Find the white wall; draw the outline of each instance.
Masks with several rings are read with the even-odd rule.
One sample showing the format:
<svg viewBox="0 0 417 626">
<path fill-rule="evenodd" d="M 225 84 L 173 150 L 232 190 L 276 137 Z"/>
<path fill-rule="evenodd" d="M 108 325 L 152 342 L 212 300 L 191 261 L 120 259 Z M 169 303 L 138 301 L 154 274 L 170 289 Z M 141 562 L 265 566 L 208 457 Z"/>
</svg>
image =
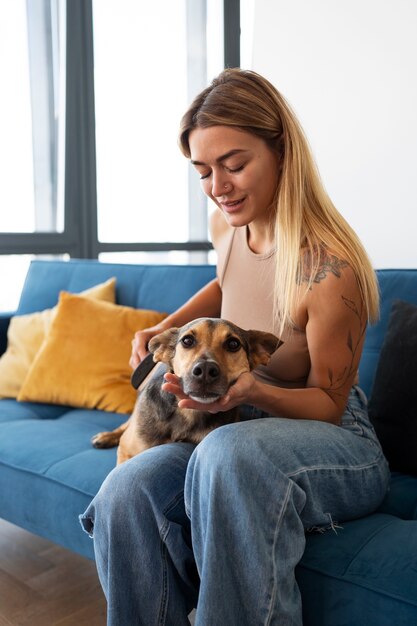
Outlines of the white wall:
<svg viewBox="0 0 417 626">
<path fill-rule="evenodd" d="M 335 204 L 361 237 L 376 267 L 417 267 L 417 3 L 413 0 L 255 0 L 253 59 L 252 69 L 264 74 L 284 95 L 296 111 L 309 139 L 325 185 Z"/>
</svg>

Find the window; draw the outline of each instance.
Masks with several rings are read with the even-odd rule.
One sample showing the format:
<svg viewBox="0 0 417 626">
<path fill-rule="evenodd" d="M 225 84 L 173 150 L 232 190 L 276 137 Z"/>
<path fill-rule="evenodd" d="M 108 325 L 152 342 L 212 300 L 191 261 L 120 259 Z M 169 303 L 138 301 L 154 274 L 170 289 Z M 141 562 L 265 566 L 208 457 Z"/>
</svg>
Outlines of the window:
<svg viewBox="0 0 417 626">
<path fill-rule="evenodd" d="M 29 63 L 25 4 L 23 0 L 15 2 L 9 0 L 9 2 L 0 4 L 0 72 L 3 84 L 7 85 L 7 89 L 2 90 L 2 98 L 0 98 L 0 135 L 2 139 L 0 143 L 0 168 L 3 173 L 8 172 L 7 176 L 3 175 L 0 187 L 0 204 L 2 208 L 0 215 L 0 231 L 33 231 L 35 226 L 35 215 L 33 191 L 32 128 L 31 117 L 31 105 L 29 75 Z"/>
<path fill-rule="evenodd" d="M 176 144 L 178 123 L 187 103 L 187 63 L 186 0 L 162 0 L 157 3 L 146 3 L 133 0 L 96 0 L 93 4 L 95 104 L 96 127 L 98 240 L 108 242 L 144 242 L 185 241 L 189 240 L 188 221 L 188 187 L 187 164 Z"/>
<path fill-rule="evenodd" d="M 135 0 L 94 0 L 93 7 L 95 107 L 96 129 L 98 236 L 99 242 L 182 242 L 207 240 L 207 204 L 177 144 L 179 122 L 193 96 L 206 85 L 209 72 L 216 75 L 223 67 L 223 34 L 222 3 L 212 0 L 209 4 L 202 0 L 162 0 L 157 3 L 139 3 Z"/>
<path fill-rule="evenodd" d="M 18 242 L 27 241 L 31 233 L 55 233 L 63 231 L 63 182 L 64 94 L 64 65 L 65 37 L 63 4 L 57 0 L 33 3 L 22 0 L 4 0 L 0 5 L 0 73 L 4 87 L 0 101 L 0 170 L 3 174 L 0 189 L 0 233 L 16 233 L 1 242 L 0 271 L 2 282 L 0 310 L 16 308 L 26 272 L 33 254 L 4 254 L 8 252 L 19 252 Z"/>
<path fill-rule="evenodd" d="M 240 22 L 241 26 L 240 49 L 240 55 L 241 67 L 245 69 L 252 69 L 253 65 L 252 52 L 253 54 L 253 32 L 255 8 L 255 0 L 240 0 Z"/>
<path fill-rule="evenodd" d="M 58 187 L 59 173 L 63 182 L 63 170 L 61 161 L 63 133 L 63 118 L 59 112 L 64 112 L 62 84 L 60 80 L 63 67 L 60 56 L 62 45 L 59 34 L 60 6 L 57 1 L 28 3 L 23 0 L 8 0 L 0 5 L 0 72 L 5 89 L 0 100 L 0 170 L 7 173 L 0 187 L 0 203 L 8 211 L 2 211 L 0 217 L 0 232 L 46 232 L 63 230 L 63 206 Z"/>
<path fill-rule="evenodd" d="M 15 284 L 23 277 L 28 263 L 34 255 L 178 263 L 206 262 L 212 245 L 208 242 L 206 201 L 201 192 L 198 180 L 177 147 L 177 134 L 180 117 L 193 96 L 226 64 L 237 65 L 236 44 L 239 40 L 239 0 L 162 0 L 158 3 L 129 0 L 84 0 L 80 3 L 61 0 L 4 0 L 0 5 L 0 67 L 5 87 L 0 104 L 0 167 L 9 173 L 0 189 L 0 205 L 9 209 L 0 213 L 0 271 Z M 12 310 L 17 303 L 15 296 L 0 303 L 0 308 Z"/>
</svg>

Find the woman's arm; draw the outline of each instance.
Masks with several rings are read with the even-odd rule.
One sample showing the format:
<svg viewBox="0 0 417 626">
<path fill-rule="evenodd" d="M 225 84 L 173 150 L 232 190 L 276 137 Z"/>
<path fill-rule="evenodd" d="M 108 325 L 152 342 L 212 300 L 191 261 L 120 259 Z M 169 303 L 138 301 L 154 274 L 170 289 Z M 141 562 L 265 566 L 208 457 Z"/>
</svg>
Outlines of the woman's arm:
<svg viewBox="0 0 417 626">
<path fill-rule="evenodd" d="M 364 341 L 366 325 L 366 316 L 353 271 L 345 264 L 332 257 L 337 272 L 333 272 L 331 264 L 318 274 L 312 288 L 305 298 L 302 314 L 307 318 L 306 333 L 311 362 L 311 366 L 305 389 L 287 389 L 268 385 L 259 381 L 251 374 L 243 374 L 222 400 L 210 406 L 204 405 L 212 411 L 227 410 L 236 405 L 246 403 L 251 404 L 273 415 L 296 419 L 313 419 L 338 424 L 345 408 L 349 391 L 355 379 Z M 179 406 L 191 408 L 202 408 L 183 396 Z M 168 375 L 166 390 L 175 389 L 176 381 Z"/>
<path fill-rule="evenodd" d="M 129 363 L 134 370 L 147 353 L 147 346 L 151 338 L 162 331 L 172 327 L 179 327 L 199 317 L 219 317 L 221 306 L 221 290 L 217 278 L 216 278 L 203 287 L 182 306 L 157 325 L 147 329 L 136 332 L 132 344 L 132 353 Z"/>
<path fill-rule="evenodd" d="M 311 367 L 305 389 L 277 389 L 264 385 L 262 390 L 257 385 L 252 389 L 254 404 L 268 411 L 274 408 L 282 408 L 279 415 L 292 418 L 317 419 L 338 424 L 345 408 L 349 391 L 355 380 L 364 343 L 367 318 L 354 273 L 347 264 L 343 264 L 334 257 L 328 257 L 337 272 L 333 273 L 331 264 L 327 265 L 327 270 L 320 273 L 306 299 L 306 309 L 307 315 L 306 334 L 311 362 Z"/>
</svg>

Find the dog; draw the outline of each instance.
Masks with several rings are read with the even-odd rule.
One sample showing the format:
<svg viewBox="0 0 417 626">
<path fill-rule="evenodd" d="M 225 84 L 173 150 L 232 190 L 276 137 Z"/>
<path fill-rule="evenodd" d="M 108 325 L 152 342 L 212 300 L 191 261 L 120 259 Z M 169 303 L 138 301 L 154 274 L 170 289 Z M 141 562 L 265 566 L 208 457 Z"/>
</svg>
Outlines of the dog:
<svg viewBox="0 0 417 626">
<path fill-rule="evenodd" d="M 282 343 L 275 335 L 263 331 L 251 330 L 247 331 L 226 320 L 215 318 L 199 318 L 179 328 L 171 328 L 153 337 L 149 342 L 148 349 L 153 355 L 153 361 L 159 365 L 156 374 L 148 376 L 138 395 L 134 410 L 129 420 L 113 431 L 99 433 L 92 438 L 92 444 L 99 449 L 118 446 L 117 463 L 118 465 L 149 448 L 169 442 L 189 442 L 197 444 L 212 430 L 224 424 L 239 421 L 238 408 L 214 414 L 206 411 L 178 408 L 178 397 L 161 389 L 166 371 L 172 372 L 179 377 L 184 392 L 192 399 L 201 403 L 212 403 L 224 396 L 242 373 L 251 371 L 261 364 L 267 364 L 271 356 Z"/>
</svg>

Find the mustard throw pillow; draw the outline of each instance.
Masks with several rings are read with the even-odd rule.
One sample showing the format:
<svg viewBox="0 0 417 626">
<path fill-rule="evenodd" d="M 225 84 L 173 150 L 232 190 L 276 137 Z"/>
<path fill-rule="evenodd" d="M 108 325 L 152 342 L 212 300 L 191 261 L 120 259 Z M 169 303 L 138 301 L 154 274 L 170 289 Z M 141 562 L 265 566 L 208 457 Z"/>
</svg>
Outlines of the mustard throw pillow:
<svg viewBox="0 0 417 626">
<path fill-rule="evenodd" d="M 95 301 L 79 296 L 63 293 L 60 298 L 56 315 L 44 342 L 35 359 L 18 396 L 18 400 L 68 405 L 83 408 L 95 408 L 118 413 L 130 413 L 133 409 L 136 398 L 136 392 L 130 384 L 131 370 L 128 363 L 131 352 L 131 341 L 136 331 L 159 323 L 166 315 L 162 313 Z"/>
<path fill-rule="evenodd" d="M 16 398 L 25 379 L 31 365 L 48 331 L 52 321 L 56 313 L 57 307 L 39 312 L 13 317 L 10 322 L 7 336 L 8 342 L 6 351 L 0 358 L 0 397 Z M 105 282 L 83 291 L 82 295 L 89 298 L 111 302 L 115 302 L 115 292 L 116 278 L 111 278 Z"/>
</svg>

